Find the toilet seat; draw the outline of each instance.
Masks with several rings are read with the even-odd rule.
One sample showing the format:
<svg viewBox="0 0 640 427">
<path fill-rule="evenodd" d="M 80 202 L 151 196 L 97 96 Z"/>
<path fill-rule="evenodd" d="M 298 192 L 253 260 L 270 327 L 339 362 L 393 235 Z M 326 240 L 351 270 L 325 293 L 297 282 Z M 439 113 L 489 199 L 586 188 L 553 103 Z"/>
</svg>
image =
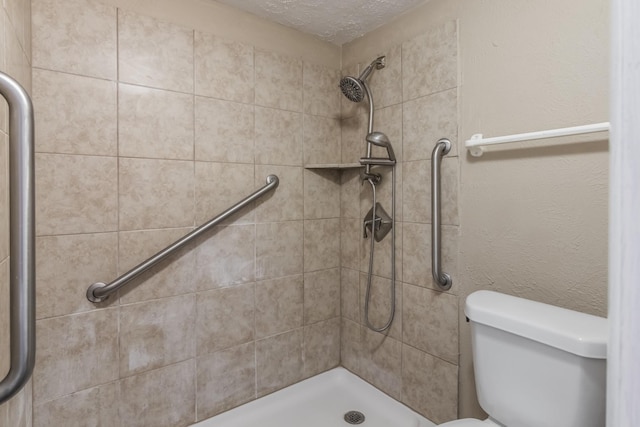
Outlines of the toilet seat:
<svg viewBox="0 0 640 427">
<path fill-rule="evenodd" d="M 483 420 L 485 421 L 476 419 L 467 418 L 465 419 L 455 420 L 443 424 L 439 424 L 438 427 L 500 427 L 500 425 L 495 423 L 489 419 Z"/>
</svg>

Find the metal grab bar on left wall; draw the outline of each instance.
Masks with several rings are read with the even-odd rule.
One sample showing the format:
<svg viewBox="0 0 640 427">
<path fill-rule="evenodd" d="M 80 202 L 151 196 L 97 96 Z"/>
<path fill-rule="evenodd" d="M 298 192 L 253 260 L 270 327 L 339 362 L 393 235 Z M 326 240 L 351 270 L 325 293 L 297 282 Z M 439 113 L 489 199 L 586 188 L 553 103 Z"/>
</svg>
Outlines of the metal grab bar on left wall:
<svg viewBox="0 0 640 427">
<path fill-rule="evenodd" d="M 89 301 L 96 303 L 104 301 L 110 295 L 138 276 L 151 268 L 185 245 L 209 230 L 227 218 L 236 213 L 253 201 L 276 188 L 279 184 L 279 178 L 275 175 L 269 175 L 266 179 L 266 185 L 248 196 L 207 222 L 165 248 L 108 284 L 101 282 L 97 282 L 93 284 L 87 289 L 86 296 Z"/>
<path fill-rule="evenodd" d="M 447 154 L 451 148 L 451 143 L 447 138 L 442 138 L 436 144 L 432 153 L 432 183 L 431 211 L 432 217 L 432 237 L 431 241 L 432 259 L 432 275 L 434 280 L 440 289 L 445 290 L 449 290 L 453 284 L 450 275 L 441 271 L 441 215 L 440 211 L 441 205 L 440 185 L 441 173 L 441 163 L 443 156 Z"/>
<path fill-rule="evenodd" d="M 4 403 L 21 390 L 31 377 L 35 362 L 35 183 L 34 160 L 34 116 L 32 102 L 26 90 L 14 79 L 0 71 L 0 93 L 7 101 L 9 108 L 9 160 L 10 260 L 9 264 L 10 276 L 9 286 L 10 294 L 10 370 L 0 384 L 0 404 Z"/>
</svg>

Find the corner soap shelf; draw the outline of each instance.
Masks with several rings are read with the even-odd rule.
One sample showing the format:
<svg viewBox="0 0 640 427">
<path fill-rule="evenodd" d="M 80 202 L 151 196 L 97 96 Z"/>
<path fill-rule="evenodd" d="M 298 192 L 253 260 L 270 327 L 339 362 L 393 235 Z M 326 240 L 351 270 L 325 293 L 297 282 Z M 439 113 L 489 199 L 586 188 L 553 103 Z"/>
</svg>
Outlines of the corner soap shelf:
<svg viewBox="0 0 640 427">
<path fill-rule="evenodd" d="M 347 163 L 345 164 L 308 164 L 303 167 L 306 169 L 334 169 L 339 170 L 350 169 L 354 169 L 364 167 L 358 163 Z"/>
</svg>

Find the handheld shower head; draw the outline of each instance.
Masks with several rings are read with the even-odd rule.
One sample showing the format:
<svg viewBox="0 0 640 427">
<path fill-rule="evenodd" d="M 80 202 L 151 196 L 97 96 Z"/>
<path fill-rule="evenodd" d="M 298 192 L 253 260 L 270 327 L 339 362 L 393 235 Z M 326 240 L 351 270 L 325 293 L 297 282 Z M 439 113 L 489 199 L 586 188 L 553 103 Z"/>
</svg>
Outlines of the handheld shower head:
<svg viewBox="0 0 640 427">
<path fill-rule="evenodd" d="M 364 86 L 366 80 L 372 72 L 374 68 L 378 70 L 385 67 L 385 56 L 380 56 L 370 63 L 363 71 L 358 78 L 347 76 L 342 78 L 339 85 L 343 94 L 351 101 L 357 103 L 363 101 L 366 90 Z"/>
<path fill-rule="evenodd" d="M 366 141 L 375 145 L 386 148 L 389 160 L 395 161 L 396 159 L 391 143 L 387 135 L 381 132 L 374 131 L 370 133 L 366 136 Z"/>
</svg>

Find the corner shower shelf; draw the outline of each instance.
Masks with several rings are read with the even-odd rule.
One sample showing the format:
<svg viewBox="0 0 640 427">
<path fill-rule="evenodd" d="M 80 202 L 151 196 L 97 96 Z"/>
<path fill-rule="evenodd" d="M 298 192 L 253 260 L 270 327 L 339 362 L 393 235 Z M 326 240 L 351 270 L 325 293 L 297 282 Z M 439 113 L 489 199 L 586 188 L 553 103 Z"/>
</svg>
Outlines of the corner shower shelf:
<svg viewBox="0 0 640 427">
<path fill-rule="evenodd" d="M 360 168 L 364 166 L 358 163 L 347 163 L 345 164 L 308 164 L 303 167 L 306 169 L 335 169 L 339 170 Z"/>
</svg>

